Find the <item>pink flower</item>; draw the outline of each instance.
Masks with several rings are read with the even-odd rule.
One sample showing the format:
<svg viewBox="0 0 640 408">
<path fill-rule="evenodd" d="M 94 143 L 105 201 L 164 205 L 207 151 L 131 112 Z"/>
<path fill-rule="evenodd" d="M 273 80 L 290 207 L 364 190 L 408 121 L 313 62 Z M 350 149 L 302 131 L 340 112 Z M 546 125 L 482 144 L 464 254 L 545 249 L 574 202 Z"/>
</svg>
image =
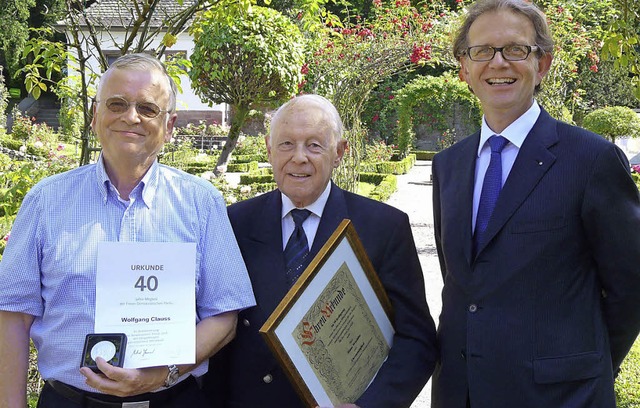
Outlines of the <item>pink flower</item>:
<svg viewBox="0 0 640 408">
<path fill-rule="evenodd" d="M 3 241 L 7 242 L 8 241 L 10 236 L 10 232 L 8 233 L 3 237 Z"/>
<path fill-rule="evenodd" d="M 63 144 L 58 144 L 57 149 L 57 151 L 60 151 L 64 149 L 65 147 L 65 145 Z"/>
<path fill-rule="evenodd" d="M 631 168 L 632 166 L 632 171 L 636 171 L 635 172 L 640 174 L 640 165 L 632 165 Z"/>
</svg>

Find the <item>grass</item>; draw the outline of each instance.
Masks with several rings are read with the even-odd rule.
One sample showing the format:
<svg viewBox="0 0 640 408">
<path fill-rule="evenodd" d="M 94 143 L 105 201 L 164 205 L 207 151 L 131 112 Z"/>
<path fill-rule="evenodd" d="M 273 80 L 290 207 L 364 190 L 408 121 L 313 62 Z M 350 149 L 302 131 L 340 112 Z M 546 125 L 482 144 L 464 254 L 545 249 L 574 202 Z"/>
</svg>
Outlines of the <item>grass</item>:
<svg viewBox="0 0 640 408">
<path fill-rule="evenodd" d="M 618 408 L 640 408 L 640 336 L 634 344 L 631 350 L 624 360 L 619 374 L 615 383 L 615 389 Z"/>
</svg>

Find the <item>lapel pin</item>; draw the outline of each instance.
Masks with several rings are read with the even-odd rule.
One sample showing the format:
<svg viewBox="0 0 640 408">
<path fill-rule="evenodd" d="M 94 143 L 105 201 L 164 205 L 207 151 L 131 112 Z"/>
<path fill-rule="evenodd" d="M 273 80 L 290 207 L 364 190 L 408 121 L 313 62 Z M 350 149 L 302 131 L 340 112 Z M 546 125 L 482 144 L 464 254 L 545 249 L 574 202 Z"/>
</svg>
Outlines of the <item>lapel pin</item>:
<svg viewBox="0 0 640 408">
<path fill-rule="evenodd" d="M 544 164 L 543 163 L 542 161 L 538 161 L 538 165 L 540 166 Z"/>
</svg>

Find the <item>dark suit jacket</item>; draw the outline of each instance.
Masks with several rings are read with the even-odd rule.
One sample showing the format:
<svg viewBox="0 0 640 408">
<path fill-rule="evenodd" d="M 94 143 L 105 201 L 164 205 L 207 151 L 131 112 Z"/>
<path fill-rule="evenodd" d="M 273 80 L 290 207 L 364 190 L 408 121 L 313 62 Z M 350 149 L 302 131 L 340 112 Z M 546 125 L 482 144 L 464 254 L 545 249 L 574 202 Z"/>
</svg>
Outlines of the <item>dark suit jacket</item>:
<svg viewBox="0 0 640 408">
<path fill-rule="evenodd" d="M 638 191 L 629 174 L 629 165 L 622 152 L 600 136 L 555 120 L 543 111 L 524 142 L 501 193 L 487 229 L 487 243 L 472 260 L 472 199 L 479 132 L 433 157 L 433 193 L 436 240 L 444 282 L 442 311 L 437 336 L 442 352 L 433 377 L 433 408 L 464 408 L 468 394 L 473 408 L 561 408 L 607 408 L 615 406 L 613 387 L 614 374 L 640 330 L 640 207 Z"/>
<path fill-rule="evenodd" d="M 396 332 L 388 359 L 383 365 L 374 381 L 357 403 L 364 408 L 408 407 L 424 386 L 433 370 L 437 353 L 435 343 L 435 326 L 425 299 L 424 281 L 407 215 L 393 207 L 342 190 L 333 185 L 309 255 L 314 257 L 342 220 L 346 218 L 351 220 L 376 271 L 392 303 L 395 313 L 394 325 Z M 274 191 L 230 206 L 228 211 L 233 228 L 249 272 L 258 306 L 240 312 L 236 338 L 210 361 L 209 373 L 205 381 L 205 388 L 213 402 L 212 407 L 244 407 L 249 408 L 272 407 L 302 408 L 302 402 L 260 335 L 259 330 L 287 292 L 282 244 L 281 219 L 282 204 L 280 190 Z"/>
</svg>

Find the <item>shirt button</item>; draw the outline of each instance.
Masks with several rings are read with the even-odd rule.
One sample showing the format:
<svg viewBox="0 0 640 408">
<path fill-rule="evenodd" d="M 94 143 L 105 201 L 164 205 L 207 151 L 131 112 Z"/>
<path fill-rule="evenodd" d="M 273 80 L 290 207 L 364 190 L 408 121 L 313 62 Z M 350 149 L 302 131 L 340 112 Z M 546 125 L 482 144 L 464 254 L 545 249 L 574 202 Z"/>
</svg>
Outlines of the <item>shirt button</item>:
<svg viewBox="0 0 640 408">
<path fill-rule="evenodd" d="M 249 327 L 250 325 L 250 323 L 248 319 L 243 319 L 242 323 L 245 327 Z"/>
<path fill-rule="evenodd" d="M 267 384 L 271 383 L 273 379 L 272 375 L 270 374 L 268 374 L 263 377 L 263 381 Z"/>
<path fill-rule="evenodd" d="M 478 309 L 476 304 L 470 304 L 468 308 L 469 312 L 474 313 L 478 310 L 476 309 Z"/>
</svg>

